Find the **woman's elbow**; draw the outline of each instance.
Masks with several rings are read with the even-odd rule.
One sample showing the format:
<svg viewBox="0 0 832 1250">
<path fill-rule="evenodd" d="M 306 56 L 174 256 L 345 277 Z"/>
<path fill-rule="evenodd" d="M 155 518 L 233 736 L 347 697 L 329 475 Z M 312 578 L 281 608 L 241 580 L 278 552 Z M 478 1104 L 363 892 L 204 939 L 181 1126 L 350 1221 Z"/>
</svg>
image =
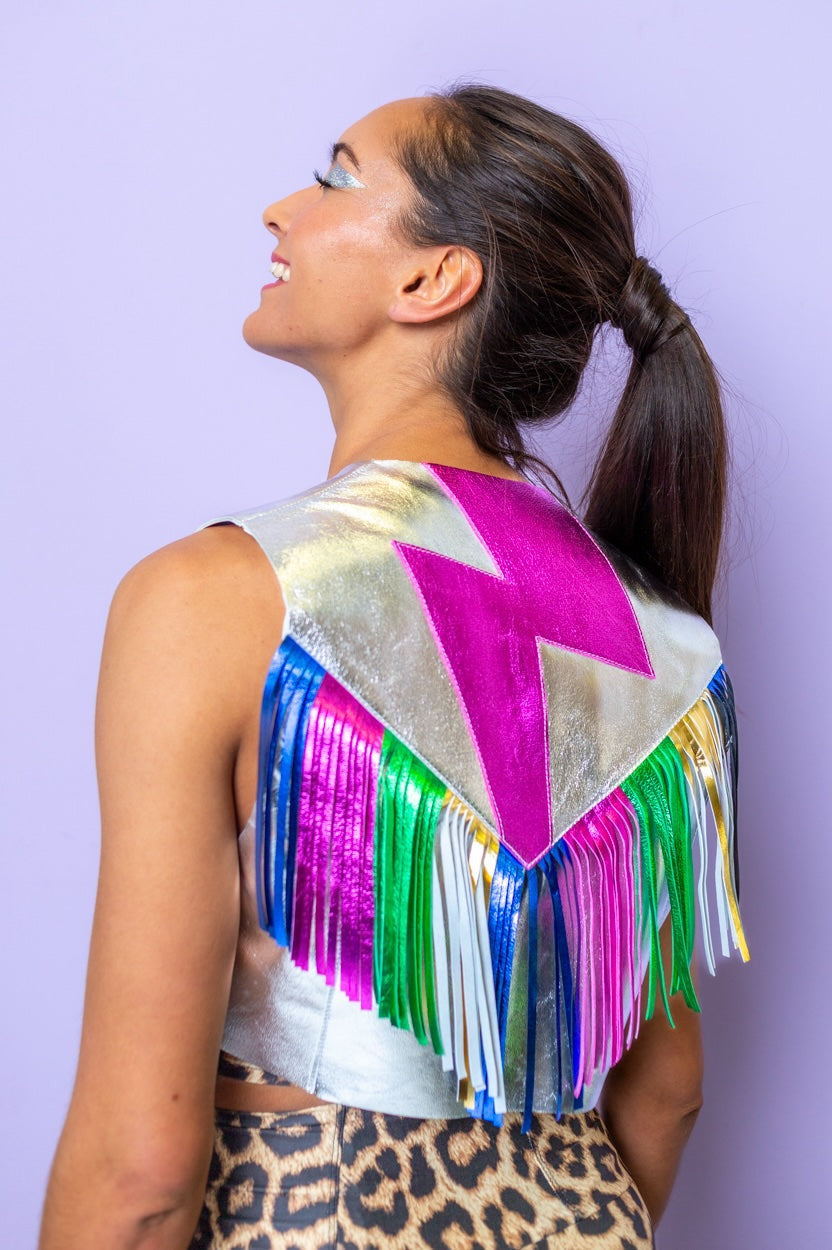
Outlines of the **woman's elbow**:
<svg viewBox="0 0 832 1250">
<path fill-rule="evenodd" d="M 189 1210 L 203 1200 L 210 1158 L 210 1141 L 201 1137 L 161 1141 L 157 1138 L 141 1143 L 128 1143 L 111 1162 L 110 1186 L 126 1209 L 131 1211 L 135 1220 L 158 1223 L 178 1212 Z"/>
<path fill-rule="evenodd" d="M 606 1105 L 635 1103 L 651 1108 L 658 1114 L 693 1123 L 703 1105 L 703 1091 L 701 1075 L 695 1067 L 681 1067 L 672 1071 L 652 1072 L 641 1070 L 635 1072 L 626 1065 L 619 1069 L 613 1068 L 605 1081 L 603 1095 Z"/>
<path fill-rule="evenodd" d="M 682 1006 L 676 1006 L 676 1028 L 670 1027 L 667 1021 L 659 1017 L 643 1022 L 639 1033 L 631 1048 L 611 1070 L 605 1083 L 606 1098 L 621 1101 L 639 1100 L 676 1117 L 695 1119 L 703 1104 L 704 1056 L 698 1014 Z"/>
<path fill-rule="evenodd" d="M 701 1046 L 693 1045 L 679 1052 L 665 1052 L 653 1057 L 656 1061 L 652 1072 L 648 1077 L 648 1087 L 654 1098 L 682 1114 L 695 1117 L 703 1105 L 704 1097 L 704 1065 Z"/>
<path fill-rule="evenodd" d="M 127 1134 L 114 1143 L 104 1132 L 94 1144 L 65 1134 L 58 1147 L 48 1187 L 39 1244 L 40 1250 L 55 1250 L 77 1245 L 105 1245 L 115 1250 L 130 1247 L 160 1247 L 180 1243 L 195 1227 L 203 1201 L 209 1160 L 203 1151 L 153 1143 L 141 1144 Z M 83 1239 L 79 1241 L 79 1229 L 83 1229 Z"/>
<path fill-rule="evenodd" d="M 693 1125 L 703 1105 L 703 1092 L 701 1083 L 697 1083 L 692 1075 L 682 1075 L 675 1084 L 667 1084 L 659 1087 L 653 1092 L 655 1101 L 662 1104 L 678 1118 Z"/>
</svg>

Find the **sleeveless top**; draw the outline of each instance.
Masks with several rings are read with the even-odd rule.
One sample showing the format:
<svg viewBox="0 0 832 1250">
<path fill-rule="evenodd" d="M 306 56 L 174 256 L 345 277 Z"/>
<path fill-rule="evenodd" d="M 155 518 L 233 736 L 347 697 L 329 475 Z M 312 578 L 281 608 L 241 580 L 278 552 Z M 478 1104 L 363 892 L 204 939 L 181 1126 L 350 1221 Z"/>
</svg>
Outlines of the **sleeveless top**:
<svg viewBox="0 0 832 1250">
<path fill-rule="evenodd" d="M 699 1010 L 689 970 L 696 932 L 711 973 L 716 953 L 749 955 L 739 913 L 735 820 L 737 748 L 733 696 L 716 637 L 706 622 L 617 551 L 595 538 L 541 486 L 445 466 L 393 460 L 361 462 L 292 499 L 215 521 L 239 524 L 256 539 L 273 565 L 286 605 L 283 638 L 264 685 L 256 809 L 239 839 L 242 920 L 222 1048 L 327 1100 L 394 1114 L 444 1118 L 470 1114 L 498 1122 L 504 1111 L 576 1112 L 595 1106 L 606 1075 L 637 1035 L 640 1017 L 678 991 Z M 657 930 L 671 916 L 672 966 L 663 968 Z"/>
</svg>

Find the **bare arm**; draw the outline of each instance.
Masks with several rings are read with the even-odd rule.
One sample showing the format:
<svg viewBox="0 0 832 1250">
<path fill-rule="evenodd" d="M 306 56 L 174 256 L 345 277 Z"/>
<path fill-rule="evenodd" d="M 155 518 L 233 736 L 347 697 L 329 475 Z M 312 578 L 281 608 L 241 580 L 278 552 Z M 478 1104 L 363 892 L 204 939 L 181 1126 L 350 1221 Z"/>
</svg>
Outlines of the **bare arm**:
<svg viewBox="0 0 832 1250">
<path fill-rule="evenodd" d="M 172 545 L 135 567 L 116 593 L 105 638 L 96 719 L 96 741 L 102 816 L 102 854 L 90 953 L 80 1056 L 72 1100 L 50 1178 L 39 1250 L 128 1250 L 183 1250 L 191 1239 L 202 1202 L 213 1140 L 213 1090 L 238 928 L 237 812 L 234 787 L 241 747 L 259 705 L 259 692 L 280 620 L 265 637 L 262 570 L 245 537 L 212 531 Z M 276 586 L 269 570 L 273 622 Z"/>
<path fill-rule="evenodd" d="M 685 1144 L 691 1132 L 702 1103 L 703 1054 L 699 1013 L 688 1008 L 680 992 L 669 998 L 675 1029 L 670 1026 L 659 996 L 651 1021 L 642 1020 L 636 1041 L 606 1078 L 599 1107 L 610 1135 L 624 1163 L 643 1195 L 655 1227 L 667 1205 Z M 671 967 L 671 934 L 669 917 L 659 933 L 665 970 Z M 690 970 L 696 983 L 695 965 Z"/>
</svg>

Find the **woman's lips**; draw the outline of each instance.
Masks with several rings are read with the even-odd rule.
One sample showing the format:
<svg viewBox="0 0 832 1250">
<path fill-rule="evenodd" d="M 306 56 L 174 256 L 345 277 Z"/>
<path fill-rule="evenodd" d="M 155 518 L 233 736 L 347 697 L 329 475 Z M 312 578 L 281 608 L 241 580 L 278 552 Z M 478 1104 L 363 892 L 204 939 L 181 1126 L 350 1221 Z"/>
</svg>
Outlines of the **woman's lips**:
<svg viewBox="0 0 832 1250">
<path fill-rule="evenodd" d="M 289 282 L 291 275 L 291 271 L 289 262 L 281 259 L 277 253 L 272 253 L 272 259 L 271 270 L 277 280 L 273 283 L 268 284 L 261 289 L 269 289 L 274 286 L 284 285 Z"/>
</svg>

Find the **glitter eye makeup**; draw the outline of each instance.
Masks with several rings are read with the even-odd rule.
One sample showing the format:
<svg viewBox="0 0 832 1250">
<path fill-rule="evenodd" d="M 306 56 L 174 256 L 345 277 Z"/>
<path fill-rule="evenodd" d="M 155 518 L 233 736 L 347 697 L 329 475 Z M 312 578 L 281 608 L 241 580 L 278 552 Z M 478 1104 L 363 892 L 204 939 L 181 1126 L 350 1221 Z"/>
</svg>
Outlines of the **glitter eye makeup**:
<svg viewBox="0 0 832 1250">
<path fill-rule="evenodd" d="M 321 177 L 317 170 L 313 171 L 314 179 L 325 187 L 343 188 L 344 187 L 362 188 L 366 185 L 362 183 L 336 161 L 332 164 L 325 177 Z"/>
</svg>

